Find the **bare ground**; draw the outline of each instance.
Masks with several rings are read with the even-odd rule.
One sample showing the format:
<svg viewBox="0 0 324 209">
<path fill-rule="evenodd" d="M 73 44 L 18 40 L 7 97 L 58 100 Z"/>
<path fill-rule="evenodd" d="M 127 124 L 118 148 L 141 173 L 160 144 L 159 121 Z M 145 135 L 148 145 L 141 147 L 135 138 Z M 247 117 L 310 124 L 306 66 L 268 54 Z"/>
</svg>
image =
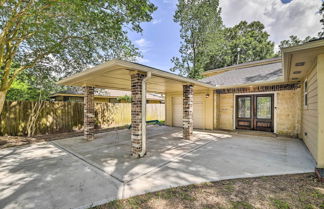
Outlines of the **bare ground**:
<svg viewBox="0 0 324 209">
<path fill-rule="evenodd" d="M 227 180 L 209 183 L 173 188 L 130 198 L 128 199 L 113 201 L 104 205 L 95 207 L 92 209 L 132 209 L 136 208 L 147 209 L 178 208 L 197 208 L 201 209 L 218 208 L 248 209 L 253 208 L 259 208 L 266 209 L 270 208 L 291 209 L 295 208 L 316 209 L 324 209 L 324 183 L 320 183 L 313 174 L 300 174 L 296 175 L 289 175 L 265 177 L 241 179 Z"/>
</svg>

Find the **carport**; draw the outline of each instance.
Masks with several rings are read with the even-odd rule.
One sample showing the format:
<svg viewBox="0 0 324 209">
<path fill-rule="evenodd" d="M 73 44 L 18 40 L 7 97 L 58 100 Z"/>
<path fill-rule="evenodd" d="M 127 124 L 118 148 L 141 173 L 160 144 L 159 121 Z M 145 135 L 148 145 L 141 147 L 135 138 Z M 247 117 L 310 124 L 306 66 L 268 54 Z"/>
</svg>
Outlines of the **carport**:
<svg viewBox="0 0 324 209">
<path fill-rule="evenodd" d="M 214 86 L 201 82 L 156 69 L 151 67 L 131 62 L 119 60 L 112 60 L 59 81 L 57 84 L 71 86 L 84 87 L 85 92 L 84 103 L 84 135 L 87 140 L 94 140 L 94 134 L 95 117 L 94 110 L 94 88 L 124 90 L 131 91 L 132 98 L 131 109 L 131 154 L 135 157 L 143 157 L 146 153 L 146 98 L 147 92 L 167 94 L 165 93 L 183 92 L 183 139 L 191 140 L 193 132 L 193 95 L 195 91 L 203 91 L 216 88 Z"/>
</svg>

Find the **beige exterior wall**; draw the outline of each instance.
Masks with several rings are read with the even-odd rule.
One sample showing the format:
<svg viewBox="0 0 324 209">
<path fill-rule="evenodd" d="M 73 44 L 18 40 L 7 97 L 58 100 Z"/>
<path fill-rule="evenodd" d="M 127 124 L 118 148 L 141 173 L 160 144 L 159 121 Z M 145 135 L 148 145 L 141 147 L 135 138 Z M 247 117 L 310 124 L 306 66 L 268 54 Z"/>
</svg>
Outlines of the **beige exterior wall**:
<svg viewBox="0 0 324 209">
<path fill-rule="evenodd" d="M 300 135 L 301 119 L 301 88 L 296 90 L 289 90 L 274 92 L 275 98 L 275 123 L 276 133 L 283 135 L 298 137 Z M 215 113 L 215 125 L 214 129 L 232 130 L 235 128 L 235 94 L 216 94 L 214 104 L 216 110 Z M 261 92 L 264 93 L 269 93 L 267 92 Z"/>
<path fill-rule="evenodd" d="M 317 143 L 318 134 L 317 130 L 318 124 L 318 100 L 317 95 L 318 97 L 317 77 L 316 66 L 306 77 L 308 85 L 308 105 L 304 107 L 304 89 L 305 87 L 303 83 L 302 88 L 302 96 L 303 94 L 302 103 L 302 137 L 306 145 L 316 160 L 317 160 L 317 153 L 318 141 Z"/>
<path fill-rule="evenodd" d="M 217 113 L 216 114 L 218 113 L 218 128 L 220 129 L 229 130 L 233 130 L 234 126 L 234 94 L 220 94 L 219 97 L 219 108 Z"/>
<path fill-rule="evenodd" d="M 275 111 L 276 117 L 275 121 L 276 125 L 276 133 L 280 135 L 284 135 L 296 137 L 300 137 L 301 119 L 301 111 L 302 107 L 301 100 L 301 88 L 294 90 L 290 90 L 280 91 L 276 92 Z"/>
<path fill-rule="evenodd" d="M 204 119 L 201 125 L 200 123 L 199 126 L 204 128 L 205 129 L 213 129 L 214 123 L 214 107 L 213 109 L 214 102 L 213 91 L 211 90 L 206 90 L 208 91 L 204 91 L 196 92 L 194 94 L 194 104 L 195 102 L 195 97 L 197 98 L 198 97 L 202 98 L 204 106 L 203 109 L 204 115 Z M 169 93 L 165 95 L 166 113 L 166 117 L 165 123 L 170 126 L 174 126 L 173 121 L 173 101 L 175 101 L 175 98 L 179 98 L 178 99 L 183 97 L 182 92 L 177 92 L 173 93 Z M 207 93 L 210 96 L 206 97 Z M 194 107 L 194 112 L 195 110 L 195 105 Z"/>
<path fill-rule="evenodd" d="M 318 91 L 318 104 L 317 102 L 318 108 L 318 135 L 317 156 L 317 167 L 322 168 L 324 168 L 324 54 L 318 56 L 317 60 L 317 64 L 316 68 L 317 72 L 317 77 L 318 85 L 317 83 Z"/>
</svg>

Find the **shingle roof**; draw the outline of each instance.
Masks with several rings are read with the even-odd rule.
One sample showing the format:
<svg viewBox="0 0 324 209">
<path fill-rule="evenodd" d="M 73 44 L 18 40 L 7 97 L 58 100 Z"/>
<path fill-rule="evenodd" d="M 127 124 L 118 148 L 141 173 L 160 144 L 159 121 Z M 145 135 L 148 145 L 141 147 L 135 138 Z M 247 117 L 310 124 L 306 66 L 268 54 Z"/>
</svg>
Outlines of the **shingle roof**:
<svg viewBox="0 0 324 209">
<path fill-rule="evenodd" d="M 231 70 L 212 76 L 201 79 L 200 81 L 216 86 L 222 85 L 227 86 L 235 85 L 250 84 L 262 82 L 267 82 L 284 80 L 283 79 L 282 65 L 280 61 L 279 62 L 267 64 L 249 67 Z"/>
</svg>

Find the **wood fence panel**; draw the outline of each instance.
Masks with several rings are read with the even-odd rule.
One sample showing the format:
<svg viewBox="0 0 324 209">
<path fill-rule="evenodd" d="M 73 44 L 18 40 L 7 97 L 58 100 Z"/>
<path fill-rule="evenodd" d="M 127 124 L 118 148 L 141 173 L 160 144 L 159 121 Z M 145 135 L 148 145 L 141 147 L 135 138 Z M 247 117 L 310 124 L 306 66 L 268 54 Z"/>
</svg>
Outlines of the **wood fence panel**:
<svg viewBox="0 0 324 209">
<path fill-rule="evenodd" d="M 74 131 L 83 129 L 83 103 L 77 102 L 54 102 L 46 101 L 41 111 L 36 123 L 36 129 L 35 134 L 47 134 L 65 132 Z M 27 125 L 29 117 L 32 113 L 32 109 L 36 104 L 38 102 L 24 101 L 11 101 L 9 102 L 5 102 L 3 111 L 0 117 L 0 135 L 10 135 L 14 136 L 19 135 L 27 135 Z M 131 103 L 95 103 L 96 128 L 105 128 L 123 126 L 131 123 Z M 165 104 L 147 104 L 147 120 L 165 120 Z"/>
</svg>

